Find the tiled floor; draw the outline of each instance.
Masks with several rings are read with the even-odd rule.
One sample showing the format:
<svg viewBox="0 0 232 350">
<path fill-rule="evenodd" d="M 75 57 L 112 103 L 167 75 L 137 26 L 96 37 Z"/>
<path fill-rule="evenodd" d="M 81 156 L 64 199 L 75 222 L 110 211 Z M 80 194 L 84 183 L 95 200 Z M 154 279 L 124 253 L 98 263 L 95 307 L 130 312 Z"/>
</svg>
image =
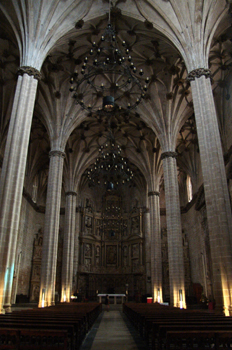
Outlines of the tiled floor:
<svg viewBox="0 0 232 350">
<path fill-rule="evenodd" d="M 121 308 L 111 308 L 109 312 L 104 310 L 100 315 L 85 339 L 80 349 L 81 350 L 146 350 L 147 348 L 145 344 L 137 333 L 135 329 L 127 319 L 125 315 L 122 313 Z"/>
</svg>

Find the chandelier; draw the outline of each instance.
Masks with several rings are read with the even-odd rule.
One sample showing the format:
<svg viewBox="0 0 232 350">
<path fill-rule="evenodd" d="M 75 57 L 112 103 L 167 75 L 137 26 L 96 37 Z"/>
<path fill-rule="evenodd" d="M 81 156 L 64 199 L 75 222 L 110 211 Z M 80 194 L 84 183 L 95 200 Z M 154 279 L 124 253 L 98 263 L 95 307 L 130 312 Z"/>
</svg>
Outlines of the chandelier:
<svg viewBox="0 0 232 350">
<path fill-rule="evenodd" d="M 129 165 L 127 158 L 121 156 L 122 148 L 118 145 L 117 145 L 113 137 L 111 137 L 104 144 L 99 147 L 99 156 L 93 164 L 85 171 L 85 175 L 87 176 L 90 186 L 100 185 L 102 184 L 107 186 L 108 191 L 112 190 L 116 188 L 120 185 L 123 185 L 133 180 L 134 175 L 133 171 Z"/>
<path fill-rule="evenodd" d="M 75 102 L 90 113 L 109 112 L 120 110 L 131 110 L 137 107 L 145 96 L 150 81 L 149 77 L 141 78 L 144 74 L 143 69 L 135 65 L 130 54 L 130 49 L 126 42 L 117 38 L 116 32 L 110 20 L 110 2 L 109 4 L 109 17 L 108 24 L 101 36 L 99 42 L 93 42 L 89 54 L 85 56 L 83 62 L 81 70 L 76 69 L 70 78 L 70 82 L 71 86 L 69 90 L 74 94 L 72 96 L 75 100 Z"/>
</svg>

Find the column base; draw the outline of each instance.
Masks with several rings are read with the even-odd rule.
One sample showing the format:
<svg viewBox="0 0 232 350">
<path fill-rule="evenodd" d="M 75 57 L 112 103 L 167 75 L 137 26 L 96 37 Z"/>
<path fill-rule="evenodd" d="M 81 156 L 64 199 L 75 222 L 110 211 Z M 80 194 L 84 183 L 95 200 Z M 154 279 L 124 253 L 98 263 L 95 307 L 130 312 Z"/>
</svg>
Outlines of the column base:
<svg viewBox="0 0 232 350">
<path fill-rule="evenodd" d="M 3 313 L 11 313 L 12 312 L 11 305 L 12 304 L 5 304 L 3 307 L 5 312 Z"/>
<path fill-rule="evenodd" d="M 232 316 L 232 305 L 228 305 L 230 306 L 225 306 L 223 307 L 223 311 L 226 317 L 227 316 Z"/>
</svg>

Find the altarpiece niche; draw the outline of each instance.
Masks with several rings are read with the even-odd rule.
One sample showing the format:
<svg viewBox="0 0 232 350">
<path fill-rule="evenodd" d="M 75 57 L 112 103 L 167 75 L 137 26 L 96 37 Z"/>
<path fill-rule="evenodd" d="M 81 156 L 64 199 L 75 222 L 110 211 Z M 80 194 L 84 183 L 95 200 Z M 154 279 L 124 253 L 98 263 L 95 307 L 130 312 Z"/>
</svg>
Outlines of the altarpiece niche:
<svg viewBox="0 0 232 350">
<path fill-rule="evenodd" d="M 81 293 L 90 298 L 96 296 L 96 293 L 125 293 L 127 289 L 129 294 L 133 296 L 137 293 L 145 294 L 145 284 L 146 278 L 145 273 L 144 225 L 143 221 L 144 211 L 136 205 L 131 212 L 126 212 L 124 208 L 121 196 L 115 193 L 110 192 L 103 196 L 101 212 L 95 211 L 90 200 L 87 200 L 84 208 L 82 208 L 80 242 L 79 266 L 78 273 L 79 276 L 77 290 Z"/>
</svg>

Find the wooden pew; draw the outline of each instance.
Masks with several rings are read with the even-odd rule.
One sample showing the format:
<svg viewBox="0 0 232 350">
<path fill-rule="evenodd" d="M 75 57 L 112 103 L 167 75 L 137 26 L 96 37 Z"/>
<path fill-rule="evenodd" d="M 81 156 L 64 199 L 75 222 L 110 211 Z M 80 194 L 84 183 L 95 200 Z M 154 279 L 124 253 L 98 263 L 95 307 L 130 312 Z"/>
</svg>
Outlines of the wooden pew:
<svg viewBox="0 0 232 350">
<path fill-rule="evenodd" d="M 125 313 L 131 320 L 142 336 L 147 342 L 149 348 L 158 350 L 165 349 L 167 341 L 167 336 L 168 332 L 182 331 L 187 332 L 191 330 L 203 330 L 207 332 L 211 331 L 216 332 L 221 332 L 226 329 L 229 333 L 232 329 L 232 318 L 223 316 L 216 315 L 213 313 L 209 313 L 205 311 L 180 309 L 176 308 L 163 306 L 155 304 L 135 304 L 131 303 L 129 304 L 125 304 L 123 309 Z"/>
<path fill-rule="evenodd" d="M 2 329 L 3 335 L 3 339 L 9 338 L 12 330 L 12 340 L 13 336 L 18 339 L 15 334 L 19 335 L 19 345 L 16 344 L 15 347 L 10 347 L 6 348 L 18 350 L 19 349 L 45 349 L 57 350 L 55 349 L 78 350 L 82 342 L 88 331 L 102 310 L 102 305 L 98 303 L 94 303 L 79 305 L 75 303 L 74 305 L 62 305 L 45 308 L 16 311 L 10 314 L 0 315 L 0 329 Z M 8 345 L 14 345 L 12 341 L 8 341 Z M 44 346 L 41 346 L 42 338 L 44 342 Z M 33 348 L 31 346 L 31 342 L 34 342 Z"/>
<path fill-rule="evenodd" d="M 0 349 L 3 350 L 7 350 L 5 349 L 12 350 L 18 350 L 19 346 L 20 335 L 20 331 L 17 329 L 1 329 L 0 327 Z"/>
<path fill-rule="evenodd" d="M 176 349 L 185 349 L 192 350 L 196 349 L 200 350 L 211 349 L 217 350 L 224 349 L 232 347 L 232 331 L 219 331 L 193 330 L 188 331 L 168 331 L 166 337 L 166 344 L 165 349 L 169 350 L 171 349 L 175 350 Z"/>
</svg>

